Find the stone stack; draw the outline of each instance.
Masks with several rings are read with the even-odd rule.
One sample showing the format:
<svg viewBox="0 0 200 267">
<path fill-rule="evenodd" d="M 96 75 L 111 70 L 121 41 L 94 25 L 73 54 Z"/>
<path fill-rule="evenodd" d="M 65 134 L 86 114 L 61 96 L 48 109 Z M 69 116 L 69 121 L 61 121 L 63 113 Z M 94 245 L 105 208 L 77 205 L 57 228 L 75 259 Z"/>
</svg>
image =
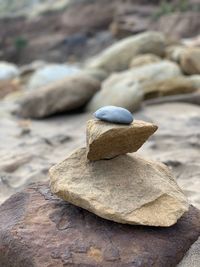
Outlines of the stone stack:
<svg viewBox="0 0 200 267">
<path fill-rule="evenodd" d="M 101 217 L 110 220 L 120 223 L 131 224 L 168 227 L 175 224 L 180 217 L 188 210 L 188 203 L 186 198 L 176 182 L 170 171 L 164 164 L 146 159 L 135 154 L 129 155 L 130 152 L 136 152 L 153 133 L 157 130 L 157 126 L 151 123 L 135 120 L 133 121 L 132 114 L 124 109 L 116 107 L 103 107 L 94 114 L 96 118 L 87 122 L 87 147 L 79 149 L 65 160 L 50 169 L 50 182 L 52 192 L 68 202 L 92 212 Z"/>
</svg>

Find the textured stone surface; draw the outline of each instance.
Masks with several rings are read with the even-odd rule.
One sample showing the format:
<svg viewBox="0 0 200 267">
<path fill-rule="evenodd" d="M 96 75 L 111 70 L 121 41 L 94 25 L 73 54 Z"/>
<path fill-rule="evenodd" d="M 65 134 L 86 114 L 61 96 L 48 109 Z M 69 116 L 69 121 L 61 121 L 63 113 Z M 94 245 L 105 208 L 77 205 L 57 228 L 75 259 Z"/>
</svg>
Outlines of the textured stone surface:
<svg viewBox="0 0 200 267">
<path fill-rule="evenodd" d="M 174 178 L 166 166 L 160 163 L 151 161 L 135 156 L 124 155 L 108 160 L 103 160 L 92 162 L 87 160 L 85 147 L 76 151 L 69 157 L 61 163 L 54 166 L 50 169 L 50 178 L 51 190 L 60 197 L 73 204 L 88 210 L 101 217 L 121 223 L 157 226 L 170 226 L 176 223 L 179 218 L 187 211 L 188 207 L 186 198 L 176 183 Z"/>
<path fill-rule="evenodd" d="M 180 61 L 181 66 L 184 72 L 188 74 L 200 74 L 200 49 L 198 48 L 190 48 L 192 49 L 187 49 L 182 55 Z"/>
<path fill-rule="evenodd" d="M 110 72 L 118 71 L 127 69 L 129 65 L 132 58 L 140 54 L 148 53 L 152 53 L 158 55 L 163 55 L 165 47 L 165 42 L 164 37 L 161 33 L 151 32 L 139 34 L 138 35 L 129 37 L 122 40 L 111 46 L 98 55 L 89 61 L 88 65 L 89 67 L 100 68 L 104 69 Z"/>
<path fill-rule="evenodd" d="M 100 88 L 100 83 L 96 80 L 90 77 L 83 75 L 74 75 L 74 76 L 66 78 L 60 81 L 53 83 L 50 85 L 43 87 L 36 91 L 27 93 L 25 96 L 23 96 L 20 102 L 20 106 L 18 112 L 22 117 L 40 118 L 48 116 L 57 113 L 65 111 L 69 111 L 77 109 L 83 107 L 90 99 Z"/>
<path fill-rule="evenodd" d="M 95 117 L 100 120 L 109 122 L 114 123 L 125 124 L 129 124 L 133 122 L 133 115 L 126 109 L 120 107 L 112 106 L 106 106 L 97 110 L 94 114 Z"/>
<path fill-rule="evenodd" d="M 176 77 L 160 81 L 156 82 L 150 82 L 148 85 L 148 83 L 143 87 L 145 94 L 145 98 L 154 98 L 158 97 L 171 95 L 186 94 L 195 92 L 197 90 L 195 84 L 190 79 L 180 76 L 181 77 Z"/>
<path fill-rule="evenodd" d="M 124 126 L 125 125 L 121 125 L 110 123 L 104 122 L 97 120 L 89 120 L 87 123 L 87 158 L 91 160 L 108 159 L 123 154 L 134 152 L 138 150 L 152 134 L 156 131 L 158 127 L 154 124 L 142 121 L 135 120 L 132 124 Z"/>
<path fill-rule="evenodd" d="M 35 186 L 20 193 L 14 195 L 2 205 L 0 207 L 0 266 L 7 267 L 46 267 L 83 266 L 106 267 L 114 266 L 133 267 L 145 267 L 149 266 L 166 267 L 176 266 L 180 262 L 184 255 L 191 245 L 197 239 L 200 232 L 199 219 L 200 221 L 200 214 L 198 210 L 193 207 L 180 219 L 176 225 L 168 228 L 160 228 L 136 226 L 124 225 L 108 221 L 100 218 L 84 210 L 59 199 L 51 194 L 47 185 Z"/>
<path fill-rule="evenodd" d="M 178 265 L 177 267 L 199 267 L 200 265 L 200 236 L 197 241 L 193 244 L 183 259 Z"/>
</svg>

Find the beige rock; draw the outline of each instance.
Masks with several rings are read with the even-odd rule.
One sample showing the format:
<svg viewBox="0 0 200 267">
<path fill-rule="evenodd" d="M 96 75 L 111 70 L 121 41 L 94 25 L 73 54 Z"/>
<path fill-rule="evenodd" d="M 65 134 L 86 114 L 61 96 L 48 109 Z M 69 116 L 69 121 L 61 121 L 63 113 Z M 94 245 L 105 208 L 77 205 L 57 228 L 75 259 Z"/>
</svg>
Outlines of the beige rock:
<svg viewBox="0 0 200 267">
<path fill-rule="evenodd" d="M 39 118 L 45 117 L 54 114 L 65 111 L 69 111 L 77 109 L 83 107 L 90 99 L 100 88 L 100 82 L 94 79 L 87 75 L 81 74 L 76 74 L 76 75 L 62 79 L 62 80 L 43 87 L 37 90 L 29 92 L 21 98 L 18 114 L 24 117 Z"/>
<path fill-rule="evenodd" d="M 156 55 L 152 54 L 145 54 L 143 55 L 139 55 L 133 58 L 130 64 L 130 67 L 133 68 L 138 67 L 149 64 L 154 63 L 161 61 L 161 58 Z"/>
<path fill-rule="evenodd" d="M 154 124 L 142 121 L 136 120 L 130 125 L 123 125 L 111 123 L 106 122 L 94 119 L 87 122 L 87 159 L 92 160 L 109 159 L 114 157 L 120 155 L 137 151 L 152 134 L 156 131 L 158 127 Z"/>
<path fill-rule="evenodd" d="M 190 48 L 192 49 L 187 49 L 182 55 L 180 60 L 180 64 L 184 72 L 188 74 L 200 74 L 200 48 Z"/>
<path fill-rule="evenodd" d="M 143 88 L 145 95 L 145 97 L 146 99 L 158 97 L 172 95 L 181 94 L 185 94 L 194 92 L 197 90 L 195 84 L 189 79 L 182 76 L 174 78 L 172 78 L 161 81 L 155 82 L 150 82 L 149 84 L 147 83 Z"/>
<path fill-rule="evenodd" d="M 135 81 L 134 81 L 132 77 L 122 76 L 117 74 L 115 75 L 111 75 L 111 77 L 107 79 L 103 82 L 101 90 L 95 94 L 89 103 L 88 102 L 87 109 L 89 111 L 95 111 L 100 108 L 107 105 L 119 106 L 127 109 L 132 112 L 138 109 L 140 106 L 143 99 L 143 91 L 141 86 L 139 82 Z"/>
<path fill-rule="evenodd" d="M 191 80 L 193 85 L 196 89 L 200 89 L 200 75 L 192 75 L 188 77 L 190 80 L 190 82 Z"/>
<path fill-rule="evenodd" d="M 181 70 L 177 64 L 166 60 L 163 61 L 146 65 L 111 75 L 103 82 L 101 90 L 96 94 L 94 96 L 88 104 L 86 109 L 90 111 L 95 111 L 99 108 L 107 105 L 111 105 L 120 106 L 125 108 L 132 112 L 138 109 L 143 99 L 143 85 L 147 84 L 151 82 L 159 81 L 174 77 L 181 75 Z"/>
<path fill-rule="evenodd" d="M 166 46 L 166 50 L 165 53 L 167 58 L 172 61 L 179 63 L 180 61 L 181 55 L 185 52 L 186 48 L 185 46 L 179 45 L 172 45 L 167 47 Z"/>
<path fill-rule="evenodd" d="M 188 204 L 186 199 L 182 192 L 176 183 L 174 178 L 166 166 L 160 163 L 146 160 L 137 156 L 133 156 L 123 155 L 110 160 L 103 160 L 92 162 L 88 161 L 86 157 L 86 149 L 81 147 L 68 158 L 59 164 L 50 169 L 50 183 L 52 192 L 67 201 L 90 211 L 103 218 L 121 223 L 168 227 L 176 223 L 179 218 L 188 210 Z"/>
<path fill-rule="evenodd" d="M 95 57 L 90 60 L 86 66 L 96 68 L 101 68 L 109 72 L 119 71 L 127 69 L 129 65 L 132 58 L 140 54 L 150 53 L 155 54 L 160 56 L 164 54 L 165 44 L 165 40 L 164 36 L 160 33 L 156 32 L 148 32 L 129 37 L 126 38 L 109 47 L 101 53 Z"/>
</svg>

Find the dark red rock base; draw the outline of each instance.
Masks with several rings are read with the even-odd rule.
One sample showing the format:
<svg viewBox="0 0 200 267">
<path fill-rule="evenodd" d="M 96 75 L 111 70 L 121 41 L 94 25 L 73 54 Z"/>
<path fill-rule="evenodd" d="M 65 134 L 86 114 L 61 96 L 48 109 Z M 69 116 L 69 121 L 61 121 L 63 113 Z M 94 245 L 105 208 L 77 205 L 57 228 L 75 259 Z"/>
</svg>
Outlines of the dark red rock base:
<svg viewBox="0 0 200 267">
<path fill-rule="evenodd" d="M 80 208 L 74 206 L 63 201 L 52 195 L 47 185 L 34 185 L 26 190 L 13 196 L 0 206 L 0 267 L 52 267 L 71 266 L 90 267 L 94 266 L 113 267 L 148 267 L 152 266 L 157 267 L 175 267 L 181 260 L 186 252 L 197 239 L 200 234 L 200 211 L 191 206 L 189 212 L 180 219 L 177 224 L 169 228 L 159 228 L 125 225 L 116 223 L 102 219 Z"/>
</svg>

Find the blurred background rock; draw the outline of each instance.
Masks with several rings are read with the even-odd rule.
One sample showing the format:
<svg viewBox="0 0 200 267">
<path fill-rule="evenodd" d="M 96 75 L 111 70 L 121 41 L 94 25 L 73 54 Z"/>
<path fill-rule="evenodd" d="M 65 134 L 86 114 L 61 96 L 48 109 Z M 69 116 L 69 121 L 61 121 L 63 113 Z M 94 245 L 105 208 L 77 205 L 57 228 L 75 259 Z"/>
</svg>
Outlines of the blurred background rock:
<svg viewBox="0 0 200 267">
<path fill-rule="evenodd" d="M 150 1 L 112 0 L 108 1 L 104 0 L 58 0 L 54 1 L 50 0 L 0 0 L 0 60 L 11 61 L 20 64 L 28 63 L 37 59 L 56 62 L 83 60 L 90 56 L 94 55 L 118 39 L 137 33 L 149 30 L 158 30 L 163 32 L 175 40 L 179 38 L 186 38 L 198 35 L 200 30 L 200 22 L 199 18 L 200 4 L 199 0 L 192 0 L 158 1 L 154 0 Z"/>
</svg>

